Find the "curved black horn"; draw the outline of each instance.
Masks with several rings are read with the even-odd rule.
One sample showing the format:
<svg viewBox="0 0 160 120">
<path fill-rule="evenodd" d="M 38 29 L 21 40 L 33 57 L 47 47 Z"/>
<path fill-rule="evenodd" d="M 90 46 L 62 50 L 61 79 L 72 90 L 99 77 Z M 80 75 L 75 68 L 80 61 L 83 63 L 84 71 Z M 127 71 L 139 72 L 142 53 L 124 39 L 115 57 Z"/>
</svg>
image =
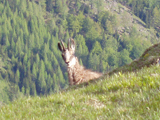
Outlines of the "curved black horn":
<svg viewBox="0 0 160 120">
<path fill-rule="evenodd" d="M 64 44 L 62 40 L 61 39 L 61 43 L 62 45 L 64 51 L 65 49 Z"/>
</svg>

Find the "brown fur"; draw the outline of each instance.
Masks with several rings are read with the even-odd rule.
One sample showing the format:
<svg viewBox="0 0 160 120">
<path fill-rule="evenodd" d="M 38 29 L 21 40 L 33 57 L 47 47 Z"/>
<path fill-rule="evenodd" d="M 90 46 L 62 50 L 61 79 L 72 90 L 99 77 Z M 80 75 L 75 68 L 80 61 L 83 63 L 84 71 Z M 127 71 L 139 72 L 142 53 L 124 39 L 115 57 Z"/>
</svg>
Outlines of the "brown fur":
<svg viewBox="0 0 160 120">
<path fill-rule="evenodd" d="M 86 69 L 82 66 L 80 65 L 78 60 L 76 57 L 76 63 L 73 67 L 69 67 L 68 65 L 67 69 L 69 78 L 70 85 L 74 85 L 79 84 L 84 82 L 88 82 L 90 80 L 98 78 L 103 74 L 95 72 L 94 72 L 90 70 Z"/>
<path fill-rule="evenodd" d="M 73 47 L 69 47 L 69 42 L 68 44 L 68 48 L 65 48 L 63 43 L 61 40 L 62 48 L 59 42 L 58 45 L 58 46 L 60 50 L 61 51 L 63 56 L 63 60 L 66 62 L 67 66 L 67 68 L 69 80 L 70 85 L 74 85 L 79 84 L 85 82 L 87 82 L 93 79 L 100 78 L 98 77 L 102 76 L 102 74 L 97 72 L 94 72 L 90 70 L 86 69 L 82 66 L 79 63 L 78 58 L 74 56 L 75 46 L 74 41 L 75 40 L 71 39 L 72 40 L 72 44 L 71 46 Z M 71 55 L 69 63 L 68 62 L 65 58 L 66 57 L 65 55 L 65 51 L 68 50 Z M 72 59 L 75 59 L 75 64 L 71 65 L 70 64 L 70 63 Z"/>
</svg>

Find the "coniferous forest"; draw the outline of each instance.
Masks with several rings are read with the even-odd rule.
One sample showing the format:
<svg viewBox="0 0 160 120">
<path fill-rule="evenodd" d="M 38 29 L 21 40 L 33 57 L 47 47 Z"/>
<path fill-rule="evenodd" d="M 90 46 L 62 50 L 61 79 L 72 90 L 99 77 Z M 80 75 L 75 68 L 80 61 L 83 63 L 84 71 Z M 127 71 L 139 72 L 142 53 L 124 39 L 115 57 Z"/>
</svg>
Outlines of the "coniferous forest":
<svg viewBox="0 0 160 120">
<path fill-rule="evenodd" d="M 129 63 L 140 56 L 146 48 L 160 41 L 160 2 L 157 0 L 117 0 L 116 2 L 111 0 L 36 0 L 0 0 L 0 101 L 7 103 L 19 97 L 26 96 L 45 95 L 54 93 L 64 88 L 68 87 L 68 78 L 66 66 L 61 57 L 61 53 L 58 51 L 57 44 L 61 39 L 66 43 L 71 36 L 76 42 L 76 55 L 79 59 L 81 65 L 83 65 L 87 68 L 104 73 L 118 67 Z"/>
</svg>

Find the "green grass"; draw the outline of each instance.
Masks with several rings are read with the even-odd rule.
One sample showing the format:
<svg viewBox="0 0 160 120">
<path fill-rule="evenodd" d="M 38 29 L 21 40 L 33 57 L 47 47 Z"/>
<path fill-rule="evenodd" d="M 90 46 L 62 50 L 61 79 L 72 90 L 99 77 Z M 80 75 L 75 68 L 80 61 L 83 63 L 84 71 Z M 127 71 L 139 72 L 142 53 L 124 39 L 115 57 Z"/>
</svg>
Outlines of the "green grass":
<svg viewBox="0 0 160 120">
<path fill-rule="evenodd" d="M 59 93 L 54 94 L 46 97 L 32 97 L 20 99 L 13 102 L 8 105 L 1 107 L 0 114 L 0 119 L 43 119 L 52 119 L 56 120 L 63 119 L 119 119 L 160 119 L 160 66 L 152 66 L 148 68 L 146 67 L 136 72 L 125 73 L 123 74 L 120 72 L 109 77 L 107 75 L 104 79 L 100 79 L 91 83 L 81 85 L 76 87 L 74 86 L 70 88 Z"/>
<path fill-rule="evenodd" d="M 92 120 L 99 119 L 104 120 L 108 119 L 110 120 L 131 119 L 156 120 L 160 119 L 160 66 L 154 64 L 157 59 L 160 55 L 160 45 L 158 44 L 147 49 L 144 53 L 138 60 L 134 61 L 130 64 L 116 69 L 97 80 L 94 80 L 90 82 L 75 86 L 70 87 L 58 93 L 53 94 L 46 97 L 35 97 L 21 98 L 7 105 L 0 105 L 0 120 L 11 120 L 34 119 L 38 120 L 42 119 L 67 120 L 65 119 L 73 120 L 77 119 L 84 120 Z"/>
</svg>

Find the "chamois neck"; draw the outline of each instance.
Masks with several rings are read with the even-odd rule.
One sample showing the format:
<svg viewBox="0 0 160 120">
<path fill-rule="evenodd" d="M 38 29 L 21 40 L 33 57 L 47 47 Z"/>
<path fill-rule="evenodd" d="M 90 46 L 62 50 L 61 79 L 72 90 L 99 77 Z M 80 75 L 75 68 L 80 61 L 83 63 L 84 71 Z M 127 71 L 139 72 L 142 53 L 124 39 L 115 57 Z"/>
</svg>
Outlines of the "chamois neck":
<svg viewBox="0 0 160 120">
<path fill-rule="evenodd" d="M 74 56 L 72 56 L 72 57 L 68 64 L 67 63 L 67 67 L 71 68 L 75 66 L 77 61 L 77 58 Z"/>
</svg>

